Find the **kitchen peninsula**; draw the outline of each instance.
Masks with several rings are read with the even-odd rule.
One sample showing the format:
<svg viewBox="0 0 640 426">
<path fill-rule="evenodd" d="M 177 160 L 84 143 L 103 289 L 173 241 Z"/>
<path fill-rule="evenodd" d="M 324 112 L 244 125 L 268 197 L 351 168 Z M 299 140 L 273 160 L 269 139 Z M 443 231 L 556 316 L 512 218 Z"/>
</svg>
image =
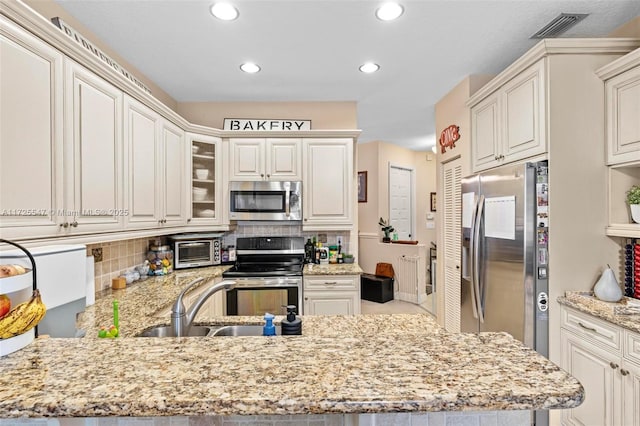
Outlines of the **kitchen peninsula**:
<svg viewBox="0 0 640 426">
<path fill-rule="evenodd" d="M 168 324 L 167 309 L 184 286 L 197 277 L 218 281 L 224 267 L 212 267 L 161 277 L 151 278 L 121 290 L 108 291 L 78 319 L 78 327 L 86 331 L 86 337 L 73 339 L 40 338 L 27 347 L 2 359 L 0 363 L 0 418 L 33 417 L 222 416 L 327 415 L 347 415 L 361 413 L 408 413 L 519 410 L 567 408 L 578 406 L 584 398 L 583 388 L 573 377 L 505 333 L 453 334 L 442 330 L 429 315 L 303 316 L 303 336 L 240 337 L 139 338 L 134 336 L 152 325 Z M 110 323 L 113 298 L 119 299 L 121 337 L 116 339 L 97 339 L 98 326 Z M 261 324 L 260 317 L 198 317 L 197 322 L 203 324 Z"/>
</svg>

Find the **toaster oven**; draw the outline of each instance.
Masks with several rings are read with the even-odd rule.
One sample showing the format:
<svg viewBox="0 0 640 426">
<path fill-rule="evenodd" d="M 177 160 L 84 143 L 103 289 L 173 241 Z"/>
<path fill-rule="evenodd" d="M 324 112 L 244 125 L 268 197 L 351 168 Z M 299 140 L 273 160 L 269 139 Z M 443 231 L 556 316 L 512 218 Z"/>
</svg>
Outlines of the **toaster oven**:
<svg viewBox="0 0 640 426">
<path fill-rule="evenodd" d="M 222 259 L 221 252 L 222 240 L 219 234 L 182 234 L 169 237 L 169 241 L 174 253 L 174 269 L 179 269 L 217 265 L 221 264 Z"/>
</svg>

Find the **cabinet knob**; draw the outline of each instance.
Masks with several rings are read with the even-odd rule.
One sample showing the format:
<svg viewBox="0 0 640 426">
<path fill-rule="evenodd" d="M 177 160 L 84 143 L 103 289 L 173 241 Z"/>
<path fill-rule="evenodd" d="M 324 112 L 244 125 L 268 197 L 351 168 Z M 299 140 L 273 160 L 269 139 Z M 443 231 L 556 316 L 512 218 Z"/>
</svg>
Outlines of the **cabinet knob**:
<svg viewBox="0 0 640 426">
<path fill-rule="evenodd" d="M 306 218 L 304 218 L 305 223 L 308 219 Z"/>
<path fill-rule="evenodd" d="M 618 364 L 614 363 L 615 362 L 610 362 L 610 366 L 612 369 L 616 369 L 618 368 Z"/>
<path fill-rule="evenodd" d="M 270 178 L 270 174 L 267 174 L 267 178 Z"/>
<path fill-rule="evenodd" d="M 623 376 L 627 376 L 629 373 L 629 371 L 624 369 L 621 369 L 620 372 Z"/>
<path fill-rule="evenodd" d="M 188 218 L 187 221 L 187 222 L 191 222 L 192 218 Z"/>
<path fill-rule="evenodd" d="M 78 226 L 78 222 L 76 221 L 75 221 L 70 224 L 72 227 L 76 227 Z"/>
<path fill-rule="evenodd" d="M 264 174 L 260 174 L 261 177 L 264 178 Z"/>
<path fill-rule="evenodd" d="M 308 297 L 305 297 L 304 299 L 305 301 L 308 300 Z"/>
<path fill-rule="evenodd" d="M 63 222 L 65 223 L 60 224 L 60 227 L 67 228 L 69 227 L 69 223 L 67 222 Z"/>
</svg>

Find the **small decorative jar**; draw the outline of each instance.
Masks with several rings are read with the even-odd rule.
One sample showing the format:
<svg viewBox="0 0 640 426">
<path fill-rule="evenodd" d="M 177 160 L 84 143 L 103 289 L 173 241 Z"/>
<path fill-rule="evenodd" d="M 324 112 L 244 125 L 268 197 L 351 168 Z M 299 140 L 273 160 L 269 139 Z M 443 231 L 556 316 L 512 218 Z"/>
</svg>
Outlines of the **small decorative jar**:
<svg viewBox="0 0 640 426">
<path fill-rule="evenodd" d="M 149 275 L 165 275 L 173 271 L 173 252 L 169 245 L 161 245 L 159 246 L 150 246 L 147 256 L 147 260 L 149 261 Z"/>
</svg>

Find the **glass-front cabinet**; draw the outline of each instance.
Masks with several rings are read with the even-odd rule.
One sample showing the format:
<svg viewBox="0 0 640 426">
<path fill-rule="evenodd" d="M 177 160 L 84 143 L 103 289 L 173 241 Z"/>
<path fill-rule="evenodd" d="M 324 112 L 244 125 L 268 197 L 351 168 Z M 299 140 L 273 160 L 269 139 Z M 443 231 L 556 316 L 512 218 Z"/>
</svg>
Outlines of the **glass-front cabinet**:
<svg viewBox="0 0 640 426">
<path fill-rule="evenodd" d="M 219 162 L 221 145 L 221 139 L 212 136 L 189 133 L 188 138 L 190 142 L 191 156 L 191 183 L 190 187 L 191 199 L 191 213 L 188 220 L 189 224 L 197 225 L 220 224 L 222 215 L 221 202 L 221 170 Z"/>
</svg>

